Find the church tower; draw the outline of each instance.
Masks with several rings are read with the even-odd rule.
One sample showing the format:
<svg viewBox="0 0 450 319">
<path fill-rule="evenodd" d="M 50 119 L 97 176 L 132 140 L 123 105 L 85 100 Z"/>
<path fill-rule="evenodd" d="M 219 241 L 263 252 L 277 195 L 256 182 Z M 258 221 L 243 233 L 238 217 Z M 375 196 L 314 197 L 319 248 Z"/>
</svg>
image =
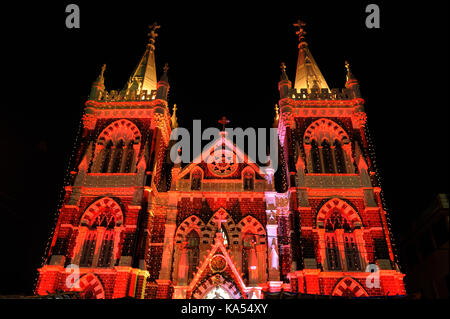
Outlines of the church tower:
<svg viewBox="0 0 450 319">
<path fill-rule="evenodd" d="M 286 238 L 282 260 L 282 276 L 289 279 L 292 292 L 326 295 L 349 296 L 404 295 L 403 274 L 399 271 L 395 258 L 388 226 L 386 213 L 383 208 L 380 187 L 377 182 L 375 169 L 370 156 L 364 102 L 360 93 L 358 82 L 346 61 L 347 77 L 344 90 L 330 89 L 312 56 L 305 38 L 304 23 L 300 21 L 295 24 L 299 38 L 299 52 L 294 87 L 288 77 L 283 63 L 279 87 L 280 92 L 278 129 L 280 142 L 285 156 L 286 178 L 281 191 L 286 191 L 289 195 L 291 227 L 284 230 L 282 237 Z M 379 285 L 373 278 L 379 278 Z"/>
<path fill-rule="evenodd" d="M 150 27 L 149 40 L 140 62 L 123 89 L 107 91 L 104 82 L 106 65 L 102 67 L 100 75 L 93 84 L 89 98 L 86 102 L 81 143 L 78 148 L 77 169 L 71 173 L 71 183 L 66 188 L 66 193 L 45 265 L 40 268 L 36 294 L 43 295 L 57 291 L 79 291 L 84 298 L 119 298 L 124 297 L 145 298 L 146 281 L 152 276 L 157 276 L 159 266 L 151 267 L 148 263 L 150 253 L 159 253 L 158 249 L 161 245 L 160 238 L 149 238 L 154 219 L 158 220 L 159 216 L 153 216 L 148 204 L 158 191 L 165 191 L 169 182 L 165 158 L 171 131 L 171 118 L 167 102 L 169 87 L 166 65 L 162 76 L 158 81 L 155 60 L 155 42 L 159 26 L 155 23 Z"/>
</svg>

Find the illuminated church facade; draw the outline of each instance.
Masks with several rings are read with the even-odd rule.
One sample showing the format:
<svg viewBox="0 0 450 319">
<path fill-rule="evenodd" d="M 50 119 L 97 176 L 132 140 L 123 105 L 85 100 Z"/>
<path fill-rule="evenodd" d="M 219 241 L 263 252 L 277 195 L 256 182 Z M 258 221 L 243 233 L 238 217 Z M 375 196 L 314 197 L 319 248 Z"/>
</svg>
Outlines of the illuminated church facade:
<svg viewBox="0 0 450 319">
<path fill-rule="evenodd" d="M 143 299 L 166 298 L 229 298 L 258 299 L 281 292 L 354 297 L 405 295 L 403 276 L 397 266 L 388 223 L 370 154 L 363 100 L 360 94 L 358 82 L 347 65 L 347 79 L 344 90 L 330 89 L 312 56 L 304 37 L 303 24 L 298 22 L 299 53 L 294 86 L 289 79 L 283 63 L 278 87 L 280 95 L 274 126 L 278 128 L 278 170 L 262 169 L 228 139 L 224 131 L 215 143 L 223 148 L 221 155 L 210 161 L 194 161 L 186 165 L 174 164 L 170 161 L 171 131 L 177 127 L 176 106 L 170 114 L 168 101 L 169 83 L 166 65 L 160 79 L 156 77 L 155 47 L 158 25 L 151 26 L 150 40 L 137 68 L 122 91 L 106 91 L 104 83 L 104 68 L 92 87 L 85 109 L 81 142 L 78 147 L 76 167 L 72 172 L 45 263 L 40 268 L 35 293 L 41 295 L 62 291 L 76 291 L 84 298 L 131 298 Z M 237 158 L 239 162 L 224 163 L 222 158 Z M 203 159 L 214 155 L 206 148 Z M 368 271 L 375 264 L 377 272 Z"/>
</svg>

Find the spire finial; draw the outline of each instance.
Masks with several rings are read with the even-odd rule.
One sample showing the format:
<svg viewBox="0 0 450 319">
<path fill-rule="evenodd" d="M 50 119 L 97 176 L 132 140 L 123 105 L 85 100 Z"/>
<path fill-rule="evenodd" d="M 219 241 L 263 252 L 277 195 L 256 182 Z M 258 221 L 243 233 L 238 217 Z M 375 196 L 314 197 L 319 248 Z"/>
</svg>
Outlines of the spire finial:
<svg viewBox="0 0 450 319">
<path fill-rule="evenodd" d="M 222 124 L 222 131 L 225 131 L 225 125 L 229 123 L 230 121 L 224 116 L 217 122 L 221 124 Z"/>
<path fill-rule="evenodd" d="M 357 81 L 355 77 L 353 75 L 351 71 L 349 62 L 347 61 L 345 61 L 345 67 L 347 71 L 346 80 L 346 86 L 350 86 L 355 83 L 357 83 Z"/>
<path fill-rule="evenodd" d="M 160 27 L 161 26 L 156 23 L 158 22 L 154 22 L 153 24 L 149 26 L 150 32 L 148 33 L 149 39 L 148 45 L 153 52 L 155 49 L 155 45 L 156 38 L 158 35 L 156 32 Z"/>
<path fill-rule="evenodd" d="M 177 106 L 175 103 L 173 107 L 173 112 L 171 117 L 171 121 L 172 127 L 173 129 L 178 127 L 176 112 L 177 110 Z"/>
<path fill-rule="evenodd" d="M 299 29 L 296 33 L 298 35 L 299 39 L 299 48 L 303 46 L 307 45 L 305 38 L 306 32 L 303 27 L 307 24 L 306 23 L 300 20 L 297 20 L 297 22 L 293 24 L 293 25 Z"/>
<path fill-rule="evenodd" d="M 100 78 L 103 78 L 104 76 L 104 72 L 106 69 L 106 64 L 103 64 L 101 70 Z"/>
<path fill-rule="evenodd" d="M 163 70 L 165 74 L 166 73 L 167 73 L 169 69 L 168 63 L 165 63 Z"/>
<path fill-rule="evenodd" d="M 281 68 L 284 73 L 286 69 L 286 66 L 284 62 L 281 62 L 281 64 L 280 68 Z"/>
</svg>

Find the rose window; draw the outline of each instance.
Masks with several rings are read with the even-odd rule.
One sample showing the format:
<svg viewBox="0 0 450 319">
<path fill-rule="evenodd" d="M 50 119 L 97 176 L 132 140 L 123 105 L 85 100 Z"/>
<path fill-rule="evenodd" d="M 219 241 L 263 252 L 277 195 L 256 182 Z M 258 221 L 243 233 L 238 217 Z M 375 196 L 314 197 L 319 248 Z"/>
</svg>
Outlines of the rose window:
<svg viewBox="0 0 450 319">
<path fill-rule="evenodd" d="M 208 168 L 210 172 L 217 176 L 227 176 L 232 174 L 236 171 L 238 166 L 235 160 L 236 155 L 232 152 L 227 150 L 223 150 L 221 151 L 217 151 L 210 155 L 211 156 L 208 161 Z"/>
</svg>

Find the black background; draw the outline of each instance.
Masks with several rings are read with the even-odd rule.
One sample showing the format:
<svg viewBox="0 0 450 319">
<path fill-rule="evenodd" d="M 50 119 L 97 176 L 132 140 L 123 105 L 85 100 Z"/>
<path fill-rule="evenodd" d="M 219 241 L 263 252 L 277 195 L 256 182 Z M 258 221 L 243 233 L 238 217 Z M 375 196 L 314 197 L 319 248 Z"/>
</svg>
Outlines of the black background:
<svg viewBox="0 0 450 319">
<path fill-rule="evenodd" d="M 84 106 L 91 84 L 98 76 L 102 64 L 106 63 L 105 82 L 107 90 L 122 89 L 143 54 L 147 40 L 148 25 L 156 21 L 162 26 L 157 39 L 156 60 L 159 76 L 165 62 L 169 62 L 169 105 L 178 104 L 179 125 L 190 129 L 193 119 L 202 119 L 202 127 L 217 126 L 217 120 L 224 115 L 230 119 L 232 127 L 270 127 L 278 97 L 277 85 L 280 74 L 280 63 L 285 61 L 290 79 L 294 81 L 297 58 L 297 37 L 292 23 L 300 19 L 306 22 L 307 38 L 312 53 L 330 87 L 343 87 L 345 83 L 344 61 L 348 60 L 360 84 L 366 107 L 370 132 L 376 148 L 376 156 L 387 206 L 393 220 L 393 232 L 398 232 L 440 192 L 448 192 L 448 27 L 447 2 L 374 1 L 381 10 L 381 29 L 369 29 L 365 27 L 367 1 L 249 2 L 212 1 L 205 3 L 189 1 L 183 3 L 150 1 L 96 2 L 79 1 L 55 3 L 37 2 L 2 5 L 2 100 L 0 122 L 0 215 L 2 219 L 1 264 L 5 271 L 0 286 L 0 294 L 31 294 L 37 270 L 50 235 Z M 81 12 L 81 29 L 67 29 L 65 7 L 70 3 L 79 4 Z"/>
</svg>

